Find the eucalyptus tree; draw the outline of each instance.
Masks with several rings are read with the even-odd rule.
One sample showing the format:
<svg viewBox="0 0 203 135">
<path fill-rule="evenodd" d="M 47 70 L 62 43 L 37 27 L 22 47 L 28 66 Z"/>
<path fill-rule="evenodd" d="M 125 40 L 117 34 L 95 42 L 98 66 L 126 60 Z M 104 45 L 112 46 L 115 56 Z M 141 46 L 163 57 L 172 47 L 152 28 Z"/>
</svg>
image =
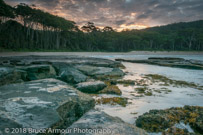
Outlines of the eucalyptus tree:
<svg viewBox="0 0 203 135">
<path fill-rule="evenodd" d="M 6 22 L 4 21 L 8 18 L 15 18 L 14 11 L 14 9 L 10 6 L 6 4 L 3 0 L 0 0 L 0 21 L 2 22 Z"/>
<path fill-rule="evenodd" d="M 18 5 L 17 5 L 15 11 L 16 9 L 16 14 L 21 18 L 24 23 L 24 27 L 26 28 L 27 32 L 27 36 L 30 41 L 31 41 L 29 46 L 33 46 L 32 42 L 36 37 L 36 41 L 35 44 L 39 47 L 45 49 L 59 49 L 61 44 L 66 44 L 67 40 L 62 37 L 61 36 L 61 32 L 64 31 L 78 31 L 78 29 L 74 22 L 72 21 L 65 20 L 64 18 L 56 16 L 38 9 L 33 8 L 23 3 L 22 3 Z M 40 43 L 40 47 L 39 45 Z"/>
<path fill-rule="evenodd" d="M 107 26 L 102 29 L 96 26 L 93 22 L 89 22 L 85 25 L 79 29 L 75 22 L 67 20 L 61 17 L 50 14 L 39 9 L 34 5 L 29 6 L 29 5 L 22 3 L 14 7 L 9 6 L 2 0 L 0 0 L 0 48 L 12 49 L 21 50 L 19 49 L 38 50 L 55 50 L 60 49 L 72 51 L 120 51 L 143 50 L 192 50 L 203 51 L 203 20 L 191 22 L 170 24 L 165 26 L 154 27 L 141 30 L 124 30 L 120 32 L 115 31 L 111 26 Z"/>
</svg>

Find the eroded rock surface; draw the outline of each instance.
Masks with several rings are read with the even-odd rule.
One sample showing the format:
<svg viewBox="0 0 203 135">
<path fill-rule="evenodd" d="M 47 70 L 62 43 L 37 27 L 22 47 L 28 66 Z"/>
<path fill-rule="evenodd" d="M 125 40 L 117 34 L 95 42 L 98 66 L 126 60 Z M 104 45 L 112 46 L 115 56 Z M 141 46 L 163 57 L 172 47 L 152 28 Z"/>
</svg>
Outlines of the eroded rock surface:
<svg viewBox="0 0 203 135">
<path fill-rule="evenodd" d="M 68 129 L 72 129 L 72 132 L 68 133 L 71 135 L 111 135 L 147 135 L 147 134 L 144 130 L 140 129 L 133 125 L 126 123 L 119 118 L 110 116 L 107 114 L 103 112 L 96 110 L 91 110 L 81 117 L 81 118 L 68 128 Z M 81 131 L 82 129 L 87 131 L 83 132 Z M 97 129 L 95 132 L 94 129 Z M 75 129 L 75 133 L 74 131 Z M 91 132 L 92 131 L 94 132 Z"/>
<path fill-rule="evenodd" d="M 36 129 L 40 129 L 52 127 L 53 128 L 63 128 L 71 125 L 75 121 L 82 116 L 85 112 L 94 107 L 94 101 L 91 97 L 80 92 L 71 86 L 68 85 L 64 82 L 54 79 L 44 79 L 40 80 L 33 81 L 17 84 L 5 85 L 0 87 L 0 115 L 1 123 L 0 130 L 4 131 L 5 126 L 7 128 L 23 127 L 28 128 L 30 127 Z M 3 123 L 2 121 L 7 121 Z"/>
</svg>

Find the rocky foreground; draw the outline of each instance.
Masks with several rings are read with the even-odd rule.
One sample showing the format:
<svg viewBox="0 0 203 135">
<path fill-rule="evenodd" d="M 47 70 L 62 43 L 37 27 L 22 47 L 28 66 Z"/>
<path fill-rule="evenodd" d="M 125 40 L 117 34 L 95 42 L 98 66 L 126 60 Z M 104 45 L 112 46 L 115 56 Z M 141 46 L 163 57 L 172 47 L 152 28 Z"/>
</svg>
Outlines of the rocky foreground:
<svg viewBox="0 0 203 135">
<path fill-rule="evenodd" d="M 0 134 L 4 135 L 13 133 L 21 135 L 22 134 L 35 134 L 39 133 L 46 134 L 78 134 L 82 133 L 91 135 L 96 134 L 105 134 L 136 135 L 147 134 L 144 130 L 140 129 L 133 125 L 127 124 L 120 119 L 115 117 L 112 117 L 104 113 L 94 109 L 95 101 L 89 94 L 99 93 L 114 94 L 121 95 L 122 93 L 116 85 L 118 79 L 124 75 L 123 71 L 120 69 L 125 67 L 119 62 L 103 59 L 79 57 L 75 56 L 19 56 L 15 57 L 0 57 Z M 83 131 L 79 132 L 71 129 L 75 129 L 78 128 Z M 109 131 L 97 132 L 94 130 L 107 130 Z M 87 129 L 91 129 L 95 132 L 91 132 Z M 28 128 L 32 128 L 34 130 L 28 130 Z M 52 130 L 54 129 L 64 129 L 62 130 Z"/>
<path fill-rule="evenodd" d="M 86 57 L 70 56 L 18 56 L 14 57 L 0 57 L 0 135 L 10 134 L 14 133 L 18 135 L 27 134 L 60 134 L 97 135 L 101 134 L 110 135 L 144 135 L 150 133 L 159 133 L 169 135 L 175 134 L 180 135 L 202 134 L 203 128 L 203 108 L 196 106 L 186 106 L 182 108 L 172 108 L 164 110 L 153 110 L 138 117 L 134 125 L 126 123 L 117 117 L 113 117 L 99 110 L 94 109 L 95 104 L 102 104 L 119 105 L 125 108 L 128 103 L 128 99 L 122 97 L 122 91 L 118 88 L 117 84 L 121 84 L 125 86 L 131 85 L 144 86 L 134 90 L 139 94 L 148 96 L 152 96 L 152 90 L 147 88 L 148 83 L 162 83 L 162 85 L 184 86 L 202 90 L 202 86 L 182 81 L 172 80 L 163 76 L 150 74 L 145 76 L 140 80 L 124 80 L 122 79 L 125 74 L 121 69 L 125 68 L 120 62 L 110 60 Z M 147 61 L 159 61 L 169 63 L 180 63 L 184 59 L 174 59 L 164 58 L 160 59 L 152 58 Z M 91 96 L 100 94 L 112 94 L 116 97 L 103 97 L 96 100 Z M 195 69 L 201 69 L 201 62 L 195 61 Z M 189 126 L 191 129 L 181 128 Z M 165 91 L 161 89 L 159 92 Z"/>
<path fill-rule="evenodd" d="M 116 61 L 130 62 L 135 63 L 144 63 L 149 64 L 162 66 L 175 67 L 181 68 L 194 69 L 203 70 L 203 61 L 197 60 L 186 60 L 182 58 L 178 58 L 166 57 L 149 57 L 148 59 L 144 60 L 134 60 L 120 59 L 116 59 Z"/>
</svg>

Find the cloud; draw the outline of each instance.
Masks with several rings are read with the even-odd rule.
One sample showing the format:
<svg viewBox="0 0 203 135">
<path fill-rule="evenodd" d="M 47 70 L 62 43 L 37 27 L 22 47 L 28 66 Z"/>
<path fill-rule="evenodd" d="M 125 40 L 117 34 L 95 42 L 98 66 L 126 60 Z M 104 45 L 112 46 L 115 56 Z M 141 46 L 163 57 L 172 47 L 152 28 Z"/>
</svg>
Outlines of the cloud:
<svg viewBox="0 0 203 135">
<path fill-rule="evenodd" d="M 120 25 L 125 23 L 127 21 L 123 20 L 118 20 L 120 21 L 116 21 L 115 24 Z"/>
<path fill-rule="evenodd" d="M 142 14 L 138 16 L 135 18 L 139 20 L 141 19 L 144 19 L 148 18 L 148 15 L 144 14 Z"/>
<path fill-rule="evenodd" d="M 111 26 L 117 29 L 120 29 L 124 27 L 129 28 L 134 28 L 135 25 L 137 28 L 142 28 L 150 26 L 160 25 L 183 21 L 191 21 L 196 20 L 203 19 L 203 4 L 202 0 L 141 0 L 143 1 L 137 0 L 4 0 L 8 3 L 13 5 L 19 3 L 35 4 L 44 10 L 49 12 L 66 18 L 67 19 L 75 21 L 78 25 L 83 25 L 89 21 L 96 23 L 94 24 L 101 27 L 104 26 Z M 137 27 L 138 26 L 143 26 L 143 27 Z"/>
</svg>

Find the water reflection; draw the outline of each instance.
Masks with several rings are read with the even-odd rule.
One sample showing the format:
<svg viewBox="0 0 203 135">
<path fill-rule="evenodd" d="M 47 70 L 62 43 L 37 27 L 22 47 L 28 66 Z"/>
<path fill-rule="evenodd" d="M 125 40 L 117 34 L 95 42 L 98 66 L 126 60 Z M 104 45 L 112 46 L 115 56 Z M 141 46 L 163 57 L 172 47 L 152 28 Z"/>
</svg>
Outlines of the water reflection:
<svg viewBox="0 0 203 135">
<path fill-rule="evenodd" d="M 126 107 L 122 107 L 118 105 L 114 106 L 108 105 L 98 105 L 95 107 L 102 110 L 110 115 L 119 117 L 125 121 L 133 124 L 138 116 L 152 109 L 164 109 L 172 107 L 181 107 L 185 105 L 194 105 L 203 106 L 203 91 L 194 88 L 186 87 L 179 87 L 170 85 L 168 86 L 161 86 L 156 83 L 149 83 L 148 88 L 152 90 L 153 96 L 138 96 L 135 90 L 138 86 L 132 86 L 124 87 L 124 85 L 117 85 L 122 91 L 122 97 L 125 97 L 129 99 L 128 101 L 129 103 Z M 129 80 L 139 80 L 143 79 L 143 76 L 147 74 L 157 74 L 162 75 L 174 80 L 182 80 L 190 82 L 198 83 L 202 85 L 203 83 L 203 73 L 199 70 L 195 70 L 176 68 L 164 67 L 144 64 L 126 63 L 122 63 L 127 67 L 124 71 L 128 73 L 124 77 L 124 79 Z M 172 92 L 165 92 L 160 90 L 168 89 Z M 101 96 L 106 96 L 105 94 Z"/>
</svg>

